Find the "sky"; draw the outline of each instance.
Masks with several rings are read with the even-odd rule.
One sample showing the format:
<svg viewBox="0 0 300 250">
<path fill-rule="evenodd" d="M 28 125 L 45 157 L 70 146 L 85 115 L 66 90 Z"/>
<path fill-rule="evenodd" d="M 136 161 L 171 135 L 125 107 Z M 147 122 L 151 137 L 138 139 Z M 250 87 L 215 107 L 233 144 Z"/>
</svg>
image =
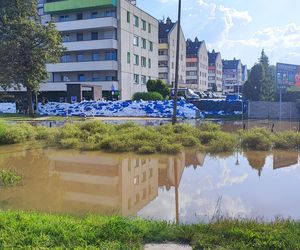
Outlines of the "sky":
<svg viewBox="0 0 300 250">
<path fill-rule="evenodd" d="M 182 26 L 186 38 L 205 40 L 209 50 L 215 49 L 216 51 L 220 51 L 223 59 L 230 59 L 237 58 L 241 59 L 243 64 L 247 64 L 250 69 L 258 59 L 263 48 L 269 58 L 271 64 L 278 62 L 294 64 L 300 65 L 300 0 L 182 0 Z M 170 17 L 173 21 L 177 21 L 177 14 L 178 0 L 137 0 L 137 5 L 141 8 L 160 20 L 164 18 Z"/>
</svg>

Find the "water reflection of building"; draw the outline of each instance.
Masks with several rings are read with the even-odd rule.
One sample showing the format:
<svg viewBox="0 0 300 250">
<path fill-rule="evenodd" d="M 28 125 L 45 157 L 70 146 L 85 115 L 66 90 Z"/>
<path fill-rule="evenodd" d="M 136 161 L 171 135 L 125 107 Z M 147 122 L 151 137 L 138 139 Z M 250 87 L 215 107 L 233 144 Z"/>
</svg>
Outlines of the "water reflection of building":
<svg viewBox="0 0 300 250">
<path fill-rule="evenodd" d="M 58 177 L 61 181 L 63 201 L 63 206 L 69 206 L 78 210 L 106 213 L 118 213 L 127 216 L 135 216 L 137 212 L 158 196 L 158 191 L 159 187 L 165 187 L 168 189 L 172 187 L 178 188 L 186 163 L 186 154 L 184 153 L 174 156 L 142 156 L 132 155 L 118 156 L 110 154 L 84 153 L 59 152 L 54 151 L 47 154 L 50 160 L 50 175 Z M 192 161 L 194 165 L 204 164 L 202 162 L 195 162 L 199 159 L 205 159 L 199 154 L 194 156 Z"/>
<path fill-rule="evenodd" d="M 249 164 L 252 168 L 257 170 L 258 171 L 258 175 L 261 176 L 264 165 L 265 166 L 267 155 L 268 157 L 269 152 L 263 151 L 249 151 L 244 153 L 245 156 L 248 160 Z"/>
<path fill-rule="evenodd" d="M 273 154 L 273 170 L 281 168 L 290 167 L 294 165 L 298 164 L 298 152 L 294 151 L 274 151 Z"/>
<path fill-rule="evenodd" d="M 273 151 L 273 170 L 281 168 L 290 167 L 294 165 L 298 164 L 298 152 L 294 151 Z M 270 153 L 265 151 L 249 151 L 244 153 L 245 156 L 248 160 L 250 166 L 258 171 L 258 175 L 261 176 L 263 168 L 265 167 L 266 163 L 266 159 L 269 154 L 270 156 Z"/>
</svg>

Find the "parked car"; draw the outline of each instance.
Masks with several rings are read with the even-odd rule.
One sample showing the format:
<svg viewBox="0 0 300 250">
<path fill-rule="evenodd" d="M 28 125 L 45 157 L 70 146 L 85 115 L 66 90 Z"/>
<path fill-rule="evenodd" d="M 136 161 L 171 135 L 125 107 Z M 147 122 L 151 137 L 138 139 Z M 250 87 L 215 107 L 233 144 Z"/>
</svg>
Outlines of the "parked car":
<svg viewBox="0 0 300 250">
<path fill-rule="evenodd" d="M 196 94 L 202 99 L 206 98 L 206 94 L 202 91 L 194 91 L 195 93 Z"/>
<path fill-rule="evenodd" d="M 179 88 L 178 91 L 178 97 L 184 97 L 185 99 L 192 100 L 198 100 L 200 99 L 199 95 L 196 94 L 193 90 L 186 88 Z M 171 89 L 171 98 L 175 97 L 174 96 L 174 89 Z"/>
<path fill-rule="evenodd" d="M 242 96 L 241 95 L 233 94 L 228 94 L 227 96 L 226 94 L 226 99 L 227 101 L 231 101 L 242 100 Z"/>
</svg>

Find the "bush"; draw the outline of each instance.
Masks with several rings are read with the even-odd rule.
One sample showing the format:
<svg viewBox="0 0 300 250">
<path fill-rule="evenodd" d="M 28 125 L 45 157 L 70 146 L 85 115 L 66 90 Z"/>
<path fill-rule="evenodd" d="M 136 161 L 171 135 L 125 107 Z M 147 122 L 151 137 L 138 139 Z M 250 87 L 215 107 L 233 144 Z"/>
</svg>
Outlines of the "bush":
<svg viewBox="0 0 300 250">
<path fill-rule="evenodd" d="M 156 147 L 152 146 L 145 145 L 147 146 L 143 146 L 138 149 L 138 153 L 141 154 L 153 154 L 157 152 L 156 149 Z"/>
<path fill-rule="evenodd" d="M 132 99 L 135 101 L 143 100 L 146 101 L 158 101 L 163 100 L 163 96 L 159 93 L 155 92 L 137 92 L 134 94 Z"/>
<path fill-rule="evenodd" d="M 220 132 L 219 135 L 218 139 L 213 139 L 210 143 L 207 150 L 210 153 L 216 153 L 233 152 L 237 147 L 237 138 L 234 136 L 230 134 Z"/>
<path fill-rule="evenodd" d="M 163 98 L 165 98 L 170 95 L 170 91 L 166 84 L 161 80 L 157 79 L 159 80 L 148 80 L 147 84 L 147 88 L 148 92 L 157 92 L 162 95 Z"/>
<path fill-rule="evenodd" d="M 0 138 L 0 144 L 13 144 L 27 141 L 28 140 L 32 140 L 35 138 L 36 134 L 34 127 L 26 123 L 21 123 L 23 124 L 19 124 L 11 126 L 6 126 L 3 131 Z"/>
<path fill-rule="evenodd" d="M 287 131 L 285 132 L 279 133 L 274 136 L 273 140 L 274 144 L 274 148 L 279 149 L 298 149 L 300 146 L 300 133 L 292 131 Z"/>
<path fill-rule="evenodd" d="M 18 184 L 21 180 L 21 176 L 16 173 L 15 171 L 7 170 L 0 170 L 0 187 L 3 186 L 5 186 L 4 187 Z"/>
<path fill-rule="evenodd" d="M 81 144 L 80 140 L 76 138 L 67 138 L 65 139 L 61 139 L 60 142 L 60 146 L 65 149 L 70 149 L 79 148 L 79 147 Z"/>
<path fill-rule="evenodd" d="M 183 149 L 183 146 L 180 144 L 170 144 L 168 145 L 164 145 L 164 147 L 162 149 L 162 153 L 171 154 L 176 154 L 180 153 Z"/>
<path fill-rule="evenodd" d="M 36 135 L 35 139 L 40 140 L 46 140 L 50 141 L 54 139 L 57 135 L 58 131 L 58 129 L 54 128 L 50 128 L 42 126 L 37 126 L 36 129 Z"/>
<path fill-rule="evenodd" d="M 241 145 L 243 149 L 258 150 L 267 151 L 271 149 L 272 148 L 272 144 L 271 135 L 266 129 L 259 128 L 255 128 L 251 130 L 244 133 L 242 133 L 242 141 Z"/>
</svg>

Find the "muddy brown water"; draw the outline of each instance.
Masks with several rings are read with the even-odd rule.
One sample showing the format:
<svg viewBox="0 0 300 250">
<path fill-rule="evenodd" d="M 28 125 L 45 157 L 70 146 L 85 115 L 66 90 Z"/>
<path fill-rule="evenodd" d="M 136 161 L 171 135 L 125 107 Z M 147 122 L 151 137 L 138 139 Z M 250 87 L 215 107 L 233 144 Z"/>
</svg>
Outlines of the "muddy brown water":
<svg viewBox="0 0 300 250">
<path fill-rule="evenodd" d="M 202 221 L 207 222 L 221 216 L 245 218 L 256 218 L 264 220 L 272 220 L 278 216 L 285 218 L 300 219 L 300 171 L 298 152 L 276 151 L 271 153 L 265 152 L 249 152 L 228 154 L 216 156 L 207 155 L 201 152 L 187 151 L 175 156 L 159 155 L 143 156 L 131 154 L 109 154 L 98 152 L 84 152 L 49 149 L 29 149 L 23 146 L 1 146 L 0 151 L 0 169 L 14 169 L 23 176 L 23 182 L 19 186 L 0 189 L 0 209 L 35 211 L 81 215 L 87 214 L 136 216 L 158 220 L 178 221 L 184 223 L 190 223 Z"/>
</svg>

